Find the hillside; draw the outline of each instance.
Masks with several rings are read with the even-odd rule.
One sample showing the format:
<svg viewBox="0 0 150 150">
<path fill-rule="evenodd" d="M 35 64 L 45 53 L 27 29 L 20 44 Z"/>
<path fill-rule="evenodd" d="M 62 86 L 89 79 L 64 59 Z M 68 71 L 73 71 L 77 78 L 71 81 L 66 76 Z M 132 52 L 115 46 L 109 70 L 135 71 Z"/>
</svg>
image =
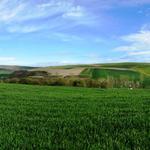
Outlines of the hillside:
<svg viewBox="0 0 150 150">
<path fill-rule="evenodd" d="M 3 70 L 1 69 L 13 71 L 20 70 L 28 70 L 36 68 L 37 67 L 24 66 L 18 66 L 4 65 L 0 65 L 0 69 Z"/>
<path fill-rule="evenodd" d="M 85 74 L 85 72 L 88 72 L 88 78 L 93 70 L 100 73 L 96 73 L 98 77 L 98 74 L 103 77 L 104 77 L 103 72 L 105 75 L 105 77 L 111 75 L 111 71 L 114 74 L 118 74 L 118 75 L 114 75 L 117 77 L 120 73 L 122 75 L 126 74 L 124 75 L 139 76 L 141 74 L 143 75 L 150 76 L 150 63 L 109 63 L 107 64 L 100 64 L 82 65 L 71 65 L 63 66 L 49 67 L 45 67 L 36 69 L 32 69 L 35 71 L 38 70 L 42 71 L 46 71 L 53 75 L 68 76 L 74 75 L 79 76 Z"/>
<path fill-rule="evenodd" d="M 7 77 L 15 71 L 22 70 L 28 70 L 28 71 L 35 68 L 36 67 L 22 66 L 14 66 L 4 65 L 0 65 L 0 78 L 4 78 Z"/>
<path fill-rule="evenodd" d="M 76 76 L 80 75 L 80 74 L 85 68 L 86 67 L 71 66 L 69 67 L 65 66 L 61 66 L 63 67 L 57 66 L 59 67 L 45 67 L 31 70 L 34 71 L 45 71 L 51 74 L 51 75 L 60 76 Z"/>
<path fill-rule="evenodd" d="M 130 86 L 137 88 L 150 88 L 150 64 L 148 63 L 119 63 L 113 64 L 115 63 L 111 64 L 102 64 L 80 65 L 71 65 L 63 66 L 47 67 L 37 68 L 31 67 L 9 66 L 1 66 L 0 73 L 0 80 L 1 78 L 4 82 L 15 83 L 36 84 L 47 85 L 57 85 L 72 86 L 93 87 L 100 87 L 104 88 L 108 87 L 112 88 L 119 87 L 132 87 Z"/>
<path fill-rule="evenodd" d="M 94 79 L 96 79 L 105 78 L 105 79 L 109 77 L 118 78 L 127 78 L 133 80 L 140 80 L 141 74 L 141 73 L 136 71 L 130 70 L 113 69 L 96 68 L 88 68 L 86 69 L 82 72 L 81 72 L 80 76 L 83 77 L 88 77 Z"/>
<path fill-rule="evenodd" d="M 103 64 L 100 66 L 104 67 L 109 68 L 107 67 L 116 68 L 124 68 L 133 70 L 137 71 L 146 75 L 150 75 L 150 63 L 113 63 L 111 64 Z"/>
</svg>

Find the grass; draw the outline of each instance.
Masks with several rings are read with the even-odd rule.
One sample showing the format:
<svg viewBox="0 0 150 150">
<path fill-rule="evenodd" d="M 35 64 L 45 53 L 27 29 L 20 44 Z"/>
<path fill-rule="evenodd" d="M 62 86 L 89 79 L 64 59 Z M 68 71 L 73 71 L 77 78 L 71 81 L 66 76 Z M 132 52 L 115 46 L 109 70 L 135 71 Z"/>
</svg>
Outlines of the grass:
<svg viewBox="0 0 150 150">
<path fill-rule="evenodd" d="M 0 74 L 8 74 L 12 73 L 12 71 L 5 69 L 0 69 Z"/>
<path fill-rule="evenodd" d="M 12 71 L 5 69 L 0 69 L 0 79 L 6 78 L 10 76 L 9 75 L 13 72 Z"/>
<path fill-rule="evenodd" d="M 130 70 L 121 70 L 111 69 L 95 68 L 88 68 L 84 70 L 81 74 L 81 76 L 89 77 L 93 79 L 105 78 L 105 79 L 109 77 L 112 77 L 118 79 L 122 77 L 125 77 L 131 80 L 140 80 L 141 76 L 142 75 L 138 72 Z"/>
<path fill-rule="evenodd" d="M 149 67 L 150 65 L 150 63 L 138 63 L 130 62 L 127 62 L 123 63 L 110 63 L 104 64 L 100 64 L 100 66 L 107 67 L 121 68 L 131 68 L 140 67 L 144 68 L 145 67 Z"/>
<path fill-rule="evenodd" d="M 100 66 L 107 67 L 122 68 L 126 68 L 134 70 L 146 75 L 150 76 L 150 63 L 109 63 L 111 64 L 107 63 L 109 64 L 103 64 Z"/>
<path fill-rule="evenodd" d="M 149 142 L 150 138 L 149 107 L 150 109 L 150 90 L 139 90 L 111 89 L 107 90 L 97 89 L 58 87 L 36 86 L 9 84 L 0 84 L 0 145 L 1 149 L 49 149 L 56 150 L 60 149 L 69 150 L 100 150 L 98 149 L 107 150 L 123 150 L 128 149 L 149 150 L 150 146 Z"/>
</svg>

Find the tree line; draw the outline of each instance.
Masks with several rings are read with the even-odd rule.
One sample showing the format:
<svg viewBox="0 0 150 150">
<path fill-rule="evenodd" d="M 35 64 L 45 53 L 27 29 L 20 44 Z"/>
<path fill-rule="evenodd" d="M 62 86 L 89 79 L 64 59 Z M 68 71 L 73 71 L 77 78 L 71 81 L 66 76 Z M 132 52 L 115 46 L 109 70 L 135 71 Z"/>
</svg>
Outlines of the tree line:
<svg viewBox="0 0 150 150">
<path fill-rule="evenodd" d="M 16 71 L 8 77 L 0 80 L 2 81 L 0 82 L 11 83 L 29 84 L 40 85 L 59 86 L 65 86 L 84 87 L 105 88 L 150 88 L 150 78 L 146 77 L 139 80 L 132 80 L 127 77 L 114 78 L 114 77 L 109 76 L 106 78 L 94 79 L 76 76 L 68 76 L 64 77 L 60 76 L 53 76 L 44 71 L 34 71 L 30 72 L 26 71 Z"/>
</svg>

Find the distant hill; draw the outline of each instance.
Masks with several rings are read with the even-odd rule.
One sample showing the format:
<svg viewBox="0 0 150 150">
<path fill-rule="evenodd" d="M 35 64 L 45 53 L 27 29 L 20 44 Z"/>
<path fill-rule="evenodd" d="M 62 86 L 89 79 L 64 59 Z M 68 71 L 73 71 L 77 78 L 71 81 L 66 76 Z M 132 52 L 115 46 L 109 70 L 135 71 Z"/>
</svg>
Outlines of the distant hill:
<svg viewBox="0 0 150 150">
<path fill-rule="evenodd" d="M 133 79 L 133 76 L 137 76 L 135 78 L 139 77 L 141 75 L 150 76 L 150 63 L 109 63 L 105 64 L 98 64 L 80 65 L 69 65 L 63 66 L 49 67 L 45 67 L 34 69 L 33 70 L 47 71 L 49 73 L 53 75 L 68 76 L 74 75 L 77 76 L 85 76 L 94 78 L 111 76 L 115 77 L 128 75 L 130 78 L 130 75 Z"/>
<path fill-rule="evenodd" d="M 35 69 L 35 67 L 21 66 L 14 66 L 4 65 L 0 65 L 0 78 L 8 77 L 9 75 L 15 71 L 22 70 L 27 70 L 28 71 L 32 69 Z"/>
<path fill-rule="evenodd" d="M 10 66 L 0 65 L 0 76 L 7 76 L 15 71 L 23 70 L 30 71 L 44 71 L 54 76 L 64 76 L 62 77 L 70 76 L 74 76 L 78 77 L 96 79 L 105 78 L 105 79 L 109 77 L 118 78 L 126 78 L 134 80 L 139 80 L 143 77 L 146 78 L 144 77 L 150 78 L 150 63 L 108 63 L 106 64 L 101 64 L 77 65 L 56 66 L 54 68 L 53 66 L 47 67 L 43 67 L 39 68 L 26 66 Z"/>
<path fill-rule="evenodd" d="M 104 88 L 109 87 L 113 87 L 117 88 L 121 87 L 146 88 L 150 88 L 150 63 L 112 63 L 108 64 L 100 64 L 78 65 L 72 65 L 49 67 L 43 67 L 39 68 L 20 66 L 0 66 L 0 78 L 2 82 L 15 83 L 33 84 L 48 85 L 62 85 L 73 86 L 94 87 L 99 87 Z"/>
<path fill-rule="evenodd" d="M 111 63 L 113 64 L 109 63 L 111 64 L 103 64 L 100 66 L 104 67 L 109 68 L 107 67 L 114 68 L 123 68 L 130 69 L 136 71 L 137 71 L 146 75 L 150 75 L 150 63 Z"/>
<path fill-rule="evenodd" d="M 2 69 L 6 70 L 10 70 L 14 71 L 19 70 L 28 70 L 36 68 L 36 67 L 22 66 L 18 66 L 4 65 L 0 65 L 0 69 L 2 70 Z"/>
</svg>

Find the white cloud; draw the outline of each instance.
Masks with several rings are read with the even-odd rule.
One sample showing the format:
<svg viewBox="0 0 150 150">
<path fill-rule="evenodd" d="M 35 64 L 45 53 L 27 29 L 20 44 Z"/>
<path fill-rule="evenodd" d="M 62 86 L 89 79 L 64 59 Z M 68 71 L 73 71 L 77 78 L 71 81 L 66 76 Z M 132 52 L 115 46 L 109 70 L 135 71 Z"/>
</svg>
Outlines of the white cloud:
<svg viewBox="0 0 150 150">
<path fill-rule="evenodd" d="M 17 25 L 9 27 L 6 29 L 11 33 L 29 33 L 38 31 L 43 28 L 41 27 L 43 26 L 35 26 L 31 25 L 31 26 L 28 25 L 24 26 Z"/>
<path fill-rule="evenodd" d="M 129 6 L 133 6 L 131 7 L 135 6 L 140 5 L 150 4 L 150 0 L 110 0 L 105 2 L 114 6 L 119 6 L 117 5 L 122 6 L 126 6 L 124 7 Z"/>
<path fill-rule="evenodd" d="M 120 1 L 121 4 L 128 5 L 133 5 L 131 6 L 135 5 L 148 4 L 150 3 L 150 0 L 124 0 Z M 119 0 L 115 0 L 117 1 Z"/>
<path fill-rule="evenodd" d="M 0 61 L 12 61 L 17 60 L 13 57 L 0 57 Z"/>
<path fill-rule="evenodd" d="M 16 64 L 16 58 L 14 57 L 0 57 L 0 64 L 7 64 L 5 65 L 9 64 L 13 65 Z"/>
<path fill-rule="evenodd" d="M 63 15 L 64 18 L 73 18 L 76 17 L 74 18 L 78 17 L 76 18 L 81 17 L 85 16 L 85 10 L 80 6 L 75 6 L 77 7 L 73 7 L 65 13 Z"/>
<path fill-rule="evenodd" d="M 142 61 L 150 61 L 150 30 L 142 30 L 137 33 L 135 33 L 121 37 L 121 40 L 125 42 L 126 44 L 120 46 L 115 48 L 114 50 L 117 51 L 121 52 L 127 57 L 125 58 L 129 58 L 129 60 Z"/>
<path fill-rule="evenodd" d="M 150 57 L 150 51 L 142 51 L 144 52 L 140 51 L 138 52 L 129 52 L 129 55 L 136 56 L 149 55 Z"/>
<path fill-rule="evenodd" d="M 62 33 L 54 33 L 53 35 L 53 39 L 55 36 L 58 40 L 59 39 L 64 42 L 75 41 L 79 41 L 84 40 L 80 37 L 75 35 L 73 35 Z"/>
<path fill-rule="evenodd" d="M 38 1 L 32 0 L 26 1 L 28 0 L 0 0 L 0 26 L 1 24 L 0 30 L 5 30 L 8 32 L 26 33 L 38 31 L 44 29 L 51 29 L 52 27 L 58 29 L 63 26 L 64 27 L 68 28 L 69 25 L 69 27 L 73 27 L 79 25 L 94 25 L 99 22 L 97 16 L 98 18 L 99 14 L 95 14 L 95 8 L 99 12 L 101 12 L 106 9 L 106 10 L 120 6 L 127 6 L 132 5 L 130 6 L 145 4 L 149 4 L 150 0 L 121 0 L 123 1 L 116 0 L 102 1 L 96 0 L 90 1 L 84 0 L 80 1 L 70 0 L 43 0 Z"/>
<path fill-rule="evenodd" d="M 72 0 L 60 0 L 40 1 L 37 2 L 33 0 L 28 1 L 22 0 L 1 0 L 0 3 L 0 23 L 1 25 L 0 30 L 5 30 L 12 33 L 13 32 L 27 33 L 36 31 L 44 29 L 50 29 L 53 27 L 52 26 L 57 28 L 61 26 L 66 27 L 71 24 L 77 25 L 78 24 L 83 24 L 85 25 L 91 23 L 92 15 L 90 17 L 90 15 L 86 13 L 86 8 L 77 4 Z M 68 24 L 69 19 L 73 20 Z"/>
<path fill-rule="evenodd" d="M 142 51 L 150 51 L 150 30 L 149 30 L 142 31 L 144 30 L 141 31 L 137 33 L 132 34 L 125 36 L 121 37 L 122 40 L 128 44 L 120 46 L 116 48 L 115 49 L 115 50 L 120 51 L 132 52 L 135 51 L 141 52 Z"/>
<path fill-rule="evenodd" d="M 149 44 L 150 44 L 150 39 L 149 41 L 150 37 L 150 31 L 146 30 L 148 31 L 141 31 L 138 33 L 133 34 L 122 37 L 122 39 L 128 42 L 140 43 Z"/>
<path fill-rule="evenodd" d="M 6 22 L 7 23 L 11 21 L 13 21 L 13 19 L 15 19 L 20 11 L 23 10 L 23 5 L 20 5 L 15 8 L 16 9 L 11 10 L 7 10 L 7 9 L 3 11 L 0 12 L 0 20 Z"/>
</svg>

